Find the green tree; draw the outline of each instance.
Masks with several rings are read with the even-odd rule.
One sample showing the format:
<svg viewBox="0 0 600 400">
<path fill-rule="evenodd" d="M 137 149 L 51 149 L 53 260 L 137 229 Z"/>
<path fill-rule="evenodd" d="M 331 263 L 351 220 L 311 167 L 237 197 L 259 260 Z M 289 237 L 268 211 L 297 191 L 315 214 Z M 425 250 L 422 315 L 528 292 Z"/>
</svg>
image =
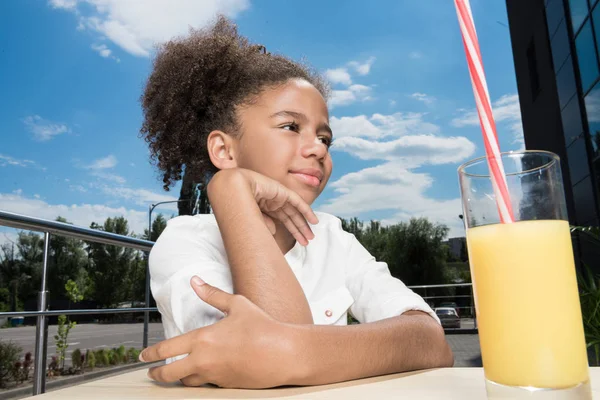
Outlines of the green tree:
<svg viewBox="0 0 600 400">
<path fill-rule="evenodd" d="M 407 285 L 436 284 L 448 283 L 449 279 L 446 263 L 447 253 L 447 246 L 443 244 L 449 230 L 445 225 L 432 223 L 425 218 L 413 218 L 408 223 L 402 222 L 391 226 L 383 227 L 379 221 L 373 221 L 366 227 L 356 218 L 347 221 L 342 219 L 342 228 L 348 232 L 354 234 L 361 243 L 376 259 L 387 263 L 392 275 L 400 279 Z"/>
<path fill-rule="evenodd" d="M 147 240 L 153 241 L 155 242 L 165 229 L 167 225 L 167 221 L 162 214 L 158 214 L 152 223 L 152 228 L 151 226 L 152 231 L 150 237 L 148 234 L 148 229 L 145 229 L 143 237 Z"/>
<path fill-rule="evenodd" d="M 136 257 L 136 250 L 120 246 L 111 245 L 107 245 L 99 243 L 88 243 L 88 250 L 90 262 L 89 269 L 90 277 L 94 283 L 94 292 L 93 296 L 103 307 L 110 307 L 120 302 L 124 301 L 130 292 L 128 285 L 130 282 L 125 278 L 131 275 L 131 269 Z M 130 234 L 127 220 L 123 217 L 116 217 L 114 218 L 108 218 L 102 226 L 92 222 L 91 228 L 126 236 Z"/>
<path fill-rule="evenodd" d="M 65 285 L 71 279 L 75 279 L 83 291 L 88 286 L 87 282 L 87 272 L 85 269 L 87 262 L 87 255 L 84 248 L 84 242 L 78 239 L 56 235 L 52 235 L 49 248 L 50 252 L 48 271 L 48 289 L 54 298 L 66 298 Z M 65 218 L 59 217 L 55 221 L 69 223 Z"/>
</svg>

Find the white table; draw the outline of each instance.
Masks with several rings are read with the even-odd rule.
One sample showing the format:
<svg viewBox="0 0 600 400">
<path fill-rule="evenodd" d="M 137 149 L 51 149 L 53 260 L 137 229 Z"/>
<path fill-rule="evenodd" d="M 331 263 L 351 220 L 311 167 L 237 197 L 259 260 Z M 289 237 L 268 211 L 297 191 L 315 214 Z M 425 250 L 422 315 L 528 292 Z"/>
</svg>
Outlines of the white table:
<svg viewBox="0 0 600 400">
<path fill-rule="evenodd" d="M 426 399 L 462 400 L 486 399 L 483 368 L 446 368 L 390 375 L 364 379 L 329 385 L 306 387 L 296 387 L 260 390 L 237 390 L 205 387 L 197 388 L 189 388 L 179 384 L 161 385 L 147 378 L 145 369 L 103 379 L 55 391 L 31 398 L 42 400 L 53 399 L 59 400 L 72 399 L 122 399 L 126 400 L 181 399 L 277 399 L 335 400 Z M 600 368 L 591 368 L 590 372 L 594 397 L 600 400 Z"/>
</svg>

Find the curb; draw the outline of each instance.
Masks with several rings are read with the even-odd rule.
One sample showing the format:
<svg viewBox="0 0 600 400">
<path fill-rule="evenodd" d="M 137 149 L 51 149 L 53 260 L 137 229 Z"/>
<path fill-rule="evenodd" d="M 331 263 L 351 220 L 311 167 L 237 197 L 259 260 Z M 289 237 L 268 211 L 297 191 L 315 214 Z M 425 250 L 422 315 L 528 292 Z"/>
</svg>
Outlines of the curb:
<svg viewBox="0 0 600 400">
<path fill-rule="evenodd" d="M 139 369 L 146 369 L 153 365 L 159 363 L 141 363 L 136 363 L 130 364 L 95 372 L 90 372 L 54 381 L 46 381 L 46 392 L 52 391 L 67 386 L 72 386 L 106 377 L 110 375 L 114 375 Z M 33 395 L 33 385 L 9 390 L 0 393 L 0 400 L 13 399 L 28 397 Z"/>
</svg>

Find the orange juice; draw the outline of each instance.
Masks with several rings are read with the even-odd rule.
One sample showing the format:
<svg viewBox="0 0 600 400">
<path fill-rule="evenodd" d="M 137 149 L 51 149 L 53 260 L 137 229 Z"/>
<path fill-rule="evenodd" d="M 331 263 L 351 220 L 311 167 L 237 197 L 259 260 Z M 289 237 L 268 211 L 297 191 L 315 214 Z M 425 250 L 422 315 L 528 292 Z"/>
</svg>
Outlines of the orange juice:
<svg viewBox="0 0 600 400">
<path fill-rule="evenodd" d="M 486 379 L 502 385 L 559 389 L 572 387 L 589 380 L 587 354 L 568 222 L 560 220 L 537 220 L 477 227 L 466 230 L 472 277 L 475 286 L 476 306 L 482 356 Z"/>
</svg>

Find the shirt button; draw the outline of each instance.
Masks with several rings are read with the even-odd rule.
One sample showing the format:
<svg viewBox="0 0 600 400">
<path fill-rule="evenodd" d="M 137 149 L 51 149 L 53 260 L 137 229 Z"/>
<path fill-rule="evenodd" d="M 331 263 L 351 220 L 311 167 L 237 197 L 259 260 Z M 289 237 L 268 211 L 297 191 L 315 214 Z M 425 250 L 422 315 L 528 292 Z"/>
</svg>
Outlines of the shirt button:
<svg viewBox="0 0 600 400">
<path fill-rule="evenodd" d="M 332 311 L 328 309 L 328 310 L 325 311 L 325 315 L 328 317 L 331 317 L 333 313 L 332 312 Z"/>
</svg>

